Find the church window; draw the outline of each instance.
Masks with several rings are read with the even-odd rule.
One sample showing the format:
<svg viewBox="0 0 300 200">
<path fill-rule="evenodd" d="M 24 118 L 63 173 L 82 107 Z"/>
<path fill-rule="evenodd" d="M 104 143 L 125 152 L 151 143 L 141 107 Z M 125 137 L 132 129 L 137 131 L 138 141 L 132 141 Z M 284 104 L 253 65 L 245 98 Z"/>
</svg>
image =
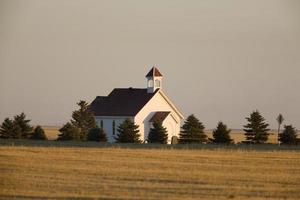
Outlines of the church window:
<svg viewBox="0 0 300 200">
<path fill-rule="evenodd" d="M 149 80 L 148 83 L 148 87 L 153 87 L 153 80 Z"/>
<path fill-rule="evenodd" d="M 155 87 L 160 87 L 160 81 L 159 80 L 155 80 Z"/>
<path fill-rule="evenodd" d="M 103 129 L 103 119 L 102 121 L 101 119 L 100 124 L 101 129 Z"/>
<path fill-rule="evenodd" d="M 112 125 L 113 136 L 114 134 L 115 136 L 115 120 L 113 120 Z"/>
</svg>

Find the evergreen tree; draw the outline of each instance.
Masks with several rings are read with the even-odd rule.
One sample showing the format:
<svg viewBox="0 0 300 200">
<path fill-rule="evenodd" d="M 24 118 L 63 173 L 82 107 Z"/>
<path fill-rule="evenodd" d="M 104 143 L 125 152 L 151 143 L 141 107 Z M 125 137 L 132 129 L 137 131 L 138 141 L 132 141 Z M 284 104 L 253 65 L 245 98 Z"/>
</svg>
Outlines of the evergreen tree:
<svg viewBox="0 0 300 200">
<path fill-rule="evenodd" d="M 162 124 L 162 122 L 158 121 L 154 121 L 153 124 L 153 128 L 150 129 L 148 137 L 148 142 L 150 143 L 154 143 L 167 144 L 168 136 L 167 130 Z"/>
<path fill-rule="evenodd" d="M 81 140 L 81 138 L 80 129 L 79 129 L 75 126 L 72 124 L 68 122 L 69 123 L 67 123 L 58 131 L 62 134 L 59 134 L 57 140 Z"/>
<path fill-rule="evenodd" d="M 6 139 L 13 138 L 21 138 L 21 132 L 20 128 L 13 123 L 13 120 L 12 120 L 8 118 L 6 118 L 3 122 L 0 128 L 0 138 Z"/>
<path fill-rule="evenodd" d="M 265 123 L 265 120 L 259 112 L 259 111 L 255 110 L 257 111 L 252 112 L 250 116 L 246 118 L 248 122 L 249 123 L 244 126 L 245 130 L 244 128 L 246 138 L 246 142 L 248 142 L 258 144 L 265 143 L 268 139 L 269 133 L 267 132 L 271 129 L 268 129 L 269 124 Z"/>
<path fill-rule="evenodd" d="M 134 122 L 129 119 L 127 119 L 121 124 L 120 124 L 117 130 L 118 130 L 118 133 L 115 139 L 117 143 L 141 143 L 139 131 L 138 128 L 140 127 L 134 123 Z"/>
<path fill-rule="evenodd" d="M 76 104 L 79 106 L 79 109 L 74 111 L 72 114 L 72 118 L 71 123 L 75 126 L 80 130 L 80 139 L 82 140 L 86 140 L 87 135 L 90 129 L 98 127 L 96 126 L 96 122 L 94 116 L 89 107 L 88 103 L 85 101 L 81 101 Z"/>
<path fill-rule="evenodd" d="M 182 127 L 182 130 L 180 134 L 179 143 L 203 143 L 207 141 L 207 137 L 204 132 L 204 126 L 194 115 L 190 115 L 187 119 Z"/>
<path fill-rule="evenodd" d="M 15 134 L 18 138 L 21 133 L 21 139 L 22 138 L 25 139 L 30 137 L 31 134 L 33 130 L 33 127 L 28 123 L 32 120 L 28 120 L 27 121 L 26 116 L 23 112 L 21 114 L 14 116 L 14 120 L 13 122 L 16 130 Z M 18 131 L 22 132 L 20 133 Z"/>
<path fill-rule="evenodd" d="M 290 145 L 297 144 L 298 141 L 297 136 L 297 132 L 295 128 L 291 125 L 285 125 L 284 128 L 283 132 L 279 134 L 279 140 L 282 144 L 286 144 Z"/>
<path fill-rule="evenodd" d="M 216 129 L 214 130 L 213 131 L 213 139 L 211 139 L 213 143 L 217 143 L 228 144 L 232 143 L 233 141 L 230 136 L 230 135 L 231 130 L 226 128 L 228 127 L 224 124 L 225 123 L 219 122 Z"/>
<path fill-rule="evenodd" d="M 30 138 L 30 139 L 37 140 L 48 140 L 48 139 L 42 127 L 41 126 L 37 126 L 34 130 Z"/>
<path fill-rule="evenodd" d="M 97 127 L 95 128 L 90 129 L 89 133 L 88 134 L 87 140 L 92 141 L 103 142 L 107 142 L 107 138 L 105 133 L 104 133 L 103 129 Z"/>
</svg>

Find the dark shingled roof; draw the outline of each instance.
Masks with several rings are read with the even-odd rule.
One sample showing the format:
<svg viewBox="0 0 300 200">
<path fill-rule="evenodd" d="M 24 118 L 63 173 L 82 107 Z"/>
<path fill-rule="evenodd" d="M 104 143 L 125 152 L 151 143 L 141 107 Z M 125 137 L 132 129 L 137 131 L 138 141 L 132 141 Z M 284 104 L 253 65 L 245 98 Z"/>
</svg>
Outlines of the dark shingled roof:
<svg viewBox="0 0 300 200">
<path fill-rule="evenodd" d="M 160 71 L 155 67 L 153 67 L 148 73 L 146 76 L 147 77 L 151 77 L 155 76 L 158 77 L 162 77 L 162 75 Z"/>
<path fill-rule="evenodd" d="M 90 107 L 95 116 L 135 116 L 144 106 L 158 91 L 157 89 L 154 93 L 147 93 L 147 89 L 125 88 L 117 88 L 112 91 L 107 97 L 100 96 L 96 97 L 94 101 L 92 102 Z"/>
<path fill-rule="evenodd" d="M 158 121 L 163 122 L 167 117 L 170 113 L 169 111 L 166 111 L 162 112 L 156 112 L 153 116 L 149 121 L 151 122 Z"/>
</svg>

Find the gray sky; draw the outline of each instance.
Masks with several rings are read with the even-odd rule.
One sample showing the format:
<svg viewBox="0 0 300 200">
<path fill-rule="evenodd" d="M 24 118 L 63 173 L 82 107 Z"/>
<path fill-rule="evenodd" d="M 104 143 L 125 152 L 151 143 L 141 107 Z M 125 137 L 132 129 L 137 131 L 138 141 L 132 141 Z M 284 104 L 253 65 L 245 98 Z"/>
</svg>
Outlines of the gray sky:
<svg viewBox="0 0 300 200">
<path fill-rule="evenodd" d="M 82 98 L 91 102 L 96 95 L 108 95 L 114 87 L 146 87 L 145 75 L 153 65 L 157 66 L 164 75 L 163 89 L 186 116 L 193 113 L 209 128 L 213 128 L 220 119 L 233 128 L 241 128 L 250 112 L 257 109 L 263 114 L 272 127 L 276 127 L 275 117 L 281 112 L 285 117 L 287 125 L 291 123 L 300 130 L 300 0 L 122 0 L 4 0 L 0 0 L 0 120 L 24 111 L 34 124 L 49 125 L 61 125 L 70 119 L 71 112 L 76 108 L 75 103 Z"/>
</svg>

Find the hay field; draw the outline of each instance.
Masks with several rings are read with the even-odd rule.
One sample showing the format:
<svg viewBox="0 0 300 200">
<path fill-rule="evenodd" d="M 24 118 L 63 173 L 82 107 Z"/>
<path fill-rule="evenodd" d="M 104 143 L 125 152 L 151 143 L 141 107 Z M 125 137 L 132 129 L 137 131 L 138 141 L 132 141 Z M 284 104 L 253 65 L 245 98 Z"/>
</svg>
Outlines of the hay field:
<svg viewBox="0 0 300 200">
<path fill-rule="evenodd" d="M 109 199 L 217 199 L 300 199 L 300 151 L 287 150 L 283 151 L 258 151 L 237 149 L 233 150 L 220 148 L 196 150 L 160 149 L 101 148 L 95 148 L 35 147 L 1 146 L 0 151 L 0 199 Z"/>
<path fill-rule="evenodd" d="M 54 126 L 43 126 L 42 128 L 44 129 L 45 133 L 47 136 L 49 140 L 53 140 L 57 139 L 59 132 L 60 134 L 59 129 L 62 127 Z"/>
</svg>

